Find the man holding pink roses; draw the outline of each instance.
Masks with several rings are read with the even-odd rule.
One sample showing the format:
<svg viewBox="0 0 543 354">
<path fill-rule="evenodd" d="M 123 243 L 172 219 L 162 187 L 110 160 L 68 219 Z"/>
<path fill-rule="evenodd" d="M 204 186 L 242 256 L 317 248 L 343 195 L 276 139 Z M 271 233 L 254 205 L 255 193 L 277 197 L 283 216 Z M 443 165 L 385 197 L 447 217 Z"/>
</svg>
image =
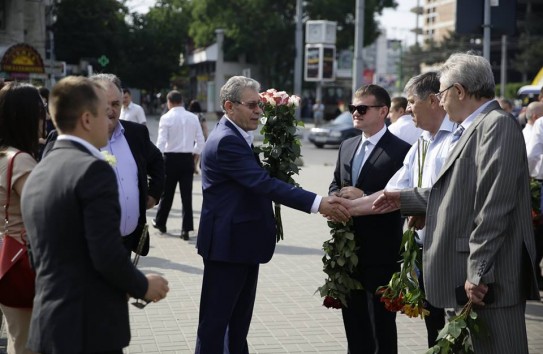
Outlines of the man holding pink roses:
<svg viewBox="0 0 543 354">
<path fill-rule="evenodd" d="M 276 242 L 276 226 L 272 206 L 272 201 L 303 211 L 329 215 L 339 221 L 346 221 L 349 215 L 341 205 L 332 205 L 327 197 L 322 197 L 272 177 L 261 165 L 258 156 L 253 153 L 251 131 L 257 129 L 260 118 L 263 112 L 261 98 L 259 94 L 260 84 L 255 80 L 241 76 L 234 76 L 221 88 L 220 97 L 224 115 L 209 136 L 201 156 L 203 202 L 197 243 L 198 253 L 203 257 L 204 267 L 196 353 L 209 354 L 223 354 L 227 346 L 228 352 L 238 354 L 248 353 L 247 336 L 252 316 L 258 278 L 259 264 L 268 262 L 273 254 Z"/>
</svg>

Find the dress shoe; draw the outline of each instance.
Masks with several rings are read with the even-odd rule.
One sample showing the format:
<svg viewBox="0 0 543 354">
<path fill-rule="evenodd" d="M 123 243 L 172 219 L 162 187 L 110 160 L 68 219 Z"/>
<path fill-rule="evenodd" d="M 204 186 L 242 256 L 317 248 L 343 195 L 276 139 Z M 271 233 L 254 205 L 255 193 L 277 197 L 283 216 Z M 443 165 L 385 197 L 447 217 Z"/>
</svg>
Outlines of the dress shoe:
<svg viewBox="0 0 543 354">
<path fill-rule="evenodd" d="M 155 220 L 152 220 L 152 226 L 157 229 L 162 233 L 166 233 L 167 231 L 166 226 L 162 226 L 158 225 L 157 224 Z"/>
<path fill-rule="evenodd" d="M 189 232 L 187 231 L 182 231 L 181 236 L 182 239 L 186 241 L 189 240 Z"/>
</svg>

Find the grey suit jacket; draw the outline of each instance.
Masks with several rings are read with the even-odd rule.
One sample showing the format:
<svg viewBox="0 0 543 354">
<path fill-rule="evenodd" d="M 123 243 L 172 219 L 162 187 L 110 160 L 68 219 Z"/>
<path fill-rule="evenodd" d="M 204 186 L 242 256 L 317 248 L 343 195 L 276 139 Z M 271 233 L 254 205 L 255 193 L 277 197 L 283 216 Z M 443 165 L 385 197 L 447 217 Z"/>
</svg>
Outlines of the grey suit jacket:
<svg viewBox="0 0 543 354">
<path fill-rule="evenodd" d="M 528 299 L 539 299 L 536 283 L 534 266 L 535 250 L 531 213 L 528 167 L 524 141 L 517 122 L 499 108 L 498 102 L 491 102 L 475 119 L 471 125 L 464 133 L 451 152 L 432 189 L 405 190 L 401 192 L 401 210 L 404 215 L 426 214 L 426 233 L 423 256 L 424 281 L 428 300 L 436 307 L 456 307 L 455 287 L 464 285 L 466 279 L 475 284 L 493 284 L 495 298 L 494 307 L 510 306 Z"/>
</svg>

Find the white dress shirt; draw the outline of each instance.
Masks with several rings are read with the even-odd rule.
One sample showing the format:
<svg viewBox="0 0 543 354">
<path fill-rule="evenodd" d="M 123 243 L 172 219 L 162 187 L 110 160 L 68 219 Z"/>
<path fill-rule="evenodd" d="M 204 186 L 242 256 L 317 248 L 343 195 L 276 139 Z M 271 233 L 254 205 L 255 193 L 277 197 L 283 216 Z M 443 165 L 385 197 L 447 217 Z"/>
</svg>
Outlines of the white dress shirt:
<svg viewBox="0 0 543 354">
<path fill-rule="evenodd" d="M 394 123 L 390 124 L 388 128 L 391 133 L 410 144 L 413 145 L 417 140 L 420 136 L 423 130 L 416 127 L 411 115 L 403 115 L 397 119 Z"/>
<path fill-rule="evenodd" d="M 543 122 L 543 117 L 542 119 L 538 119 L 534 122 L 532 130 L 530 137 L 526 146 L 527 150 L 528 164 L 529 168 L 530 176 L 541 181 L 543 178 Z"/>
<path fill-rule="evenodd" d="M 142 107 L 132 102 L 126 107 L 122 106 L 121 110 L 120 119 L 133 122 L 142 124 L 146 123 L 146 117 L 144 111 Z"/>
<path fill-rule="evenodd" d="M 121 209 L 121 213 L 120 232 L 123 237 L 131 234 L 137 227 L 140 214 L 139 205 L 139 200 L 140 196 L 138 176 L 138 168 L 135 160 L 124 134 L 124 129 L 121 122 L 119 122 L 107 144 L 101 151 L 107 151 L 116 157 L 116 164 L 112 166 L 117 178 L 119 201 Z"/>
<path fill-rule="evenodd" d="M 183 106 L 177 106 L 172 108 L 160 118 L 158 131 L 157 146 L 162 153 L 185 153 L 200 154 L 203 149 L 205 143 L 200 123 L 198 117 L 194 114 L 185 110 Z"/>
<path fill-rule="evenodd" d="M 360 172 L 368 158 L 371 154 L 376 145 L 385 133 L 387 128 L 385 124 L 380 131 L 368 138 L 362 133 L 362 138 L 354 156 L 353 161 L 361 152 L 362 147 L 365 146 L 365 155 L 360 167 L 360 171 L 357 172 L 359 176 Z M 364 141 L 368 141 L 368 144 L 364 145 Z M 356 181 L 353 182 L 356 183 Z"/>
<path fill-rule="evenodd" d="M 530 124 L 528 122 L 522 131 L 526 146 L 528 144 L 533 130 L 533 124 Z"/>
<path fill-rule="evenodd" d="M 452 122 L 446 115 L 438 131 L 435 136 L 431 136 L 430 132 L 424 130 L 420 137 L 417 141 L 411 148 L 404 159 L 402 168 L 396 172 L 386 185 L 385 190 L 398 190 L 417 187 L 427 188 L 432 186 L 435 182 L 448 156 L 454 132 L 459 125 Z M 422 151 L 424 146 L 427 146 L 426 154 L 422 168 L 422 178 L 419 182 L 419 155 L 422 163 Z M 424 229 L 416 231 L 421 242 L 424 238 Z"/>
</svg>

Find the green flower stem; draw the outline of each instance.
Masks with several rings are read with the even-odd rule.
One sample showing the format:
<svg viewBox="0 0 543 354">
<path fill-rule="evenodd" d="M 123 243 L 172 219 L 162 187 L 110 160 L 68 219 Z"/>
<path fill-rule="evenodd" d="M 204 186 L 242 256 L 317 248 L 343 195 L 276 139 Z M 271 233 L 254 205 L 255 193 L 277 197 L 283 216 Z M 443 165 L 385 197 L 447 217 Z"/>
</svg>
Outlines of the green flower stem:
<svg viewBox="0 0 543 354">
<path fill-rule="evenodd" d="M 274 211 L 275 219 L 277 230 L 276 236 L 277 240 L 278 243 L 280 241 L 278 240 L 283 240 L 283 229 L 281 215 L 281 205 L 277 203 L 275 203 Z"/>
</svg>

